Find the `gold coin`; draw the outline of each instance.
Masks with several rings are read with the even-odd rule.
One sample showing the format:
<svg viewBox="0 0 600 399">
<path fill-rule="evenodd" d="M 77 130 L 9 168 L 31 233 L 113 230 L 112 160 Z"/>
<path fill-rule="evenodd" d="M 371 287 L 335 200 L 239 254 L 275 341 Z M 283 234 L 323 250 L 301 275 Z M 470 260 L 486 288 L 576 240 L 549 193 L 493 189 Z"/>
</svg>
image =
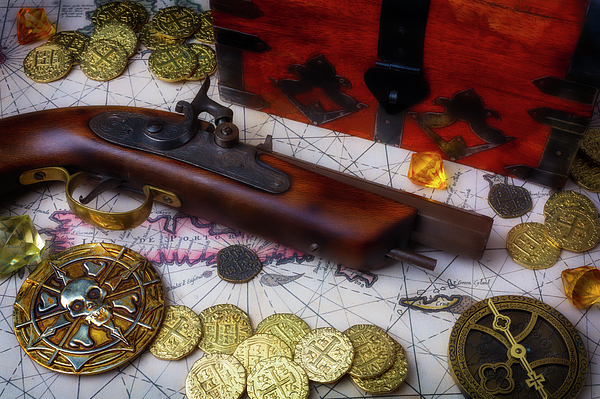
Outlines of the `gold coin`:
<svg viewBox="0 0 600 399">
<path fill-rule="evenodd" d="M 134 31 L 139 31 L 143 25 L 147 23 L 149 18 L 149 13 L 142 4 L 132 1 L 123 1 L 122 5 L 129 8 L 133 15 L 132 26 L 131 26 Z"/>
<path fill-rule="evenodd" d="M 164 297 L 160 277 L 149 261 L 139 254 L 119 245 L 107 243 L 97 244 L 93 243 L 75 246 L 51 256 L 38 265 L 24 282 L 16 298 L 13 310 L 13 321 L 16 338 L 27 354 L 42 366 L 55 371 L 70 374 L 96 374 L 124 365 L 145 350 L 157 333 L 164 311 Z"/>
<path fill-rule="evenodd" d="M 541 223 L 527 222 L 515 226 L 507 233 L 506 244 L 508 253 L 512 260 L 518 264 L 530 269 L 543 269 L 548 268 L 555 264 L 558 260 L 562 249 L 556 245 L 548 236 L 546 231 L 546 227 Z"/>
<path fill-rule="evenodd" d="M 354 325 L 343 332 L 350 340 L 354 348 L 354 358 L 352 366 L 348 372 L 352 376 L 364 378 L 372 378 L 380 375 L 390 368 L 394 362 L 395 358 L 395 349 L 394 342 L 390 336 L 382 329 L 374 325 Z"/>
<path fill-rule="evenodd" d="M 124 23 L 132 28 L 136 26 L 137 18 L 134 10 L 127 2 L 121 1 L 112 2 L 106 3 L 96 8 L 91 17 L 92 23 L 96 29 L 107 23 L 116 22 Z"/>
<path fill-rule="evenodd" d="M 256 333 L 267 333 L 275 335 L 287 344 L 291 349 L 293 354 L 298 341 L 311 330 L 306 322 L 299 317 L 293 314 L 283 313 L 278 313 L 269 316 L 261 321 L 256 328 Z"/>
<path fill-rule="evenodd" d="M 395 354 L 395 360 L 392 366 L 380 376 L 373 378 L 362 378 L 351 376 L 352 381 L 360 388 L 369 393 L 378 394 L 386 394 L 395 391 L 402 383 L 405 380 L 408 373 L 408 364 L 404 348 L 394 340 Z"/>
<path fill-rule="evenodd" d="M 194 11 L 188 8 L 180 6 L 171 6 L 159 10 L 154 16 L 152 20 L 154 23 L 157 30 L 163 35 L 173 39 L 187 38 L 195 32 L 200 23 L 200 18 Z"/>
<path fill-rule="evenodd" d="M 75 65 L 79 64 L 81 58 L 81 54 L 85 51 L 90 40 L 90 37 L 78 31 L 61 31 L 56 34 L 50 39 L 48 43 L 53 43 L 62 45 L 70 50 L 73 58 L 72 64 Z"/>
<path fill-rule="evenodd" d="M 170 39 L 163 35 L 157 30 L 152 21 L 151 21 L 142 26 L 139 35 L 140 42 L 148 49 L 151 50 L 156 50 L 159 46 L 163 45 L 172 44 L 181 44 L 185 42 L 185 38 L 181 39 Z"/>
<path fill-rule="evenodd" d="M 546 231 L 550 239 L 562 248 L 572 251 L 579 252 L 583 252 L 594 248 L 600 240 L 600 224 L 597 217 L 594 217 L 584 210 L 572 208 L 557 208 L 548 215 L 545 220 Z"/>
<path fill-rule="evenodd" d="M 200 24 L 194 35 L 197 40 L 203 43 L 210 44 L 215 44 L 213 25 L 212 10 L 208 10 L 201 13 L 199 17 L 200 19 Z"/>
<path fill-rule="evenodd" d="M 195 55 L 187 46 L 178 44 L 159 46 L 149 57 L 148 64 L 150 71 L 159 79 L 169 82 L 174 82 L 183 80 L 190 76 L 194 71 L 198 63 L 198 59 Z"/>
<path fill-rule="evenodd" d="M 580 154 L 577 154 L 573 163 L 571 172 L 571 176 L 576 183 L 583 188 L 591 192 L 600 192 L 600 166 L 596 163 L 586 158 Z"/>
<path fill-rule="evenodd" d="M 203 335 L 198 345 L 205 353 L 219 353 L 232 354 L 238 345 L 253 334 L 252 326 L 249 318 L 247 314 L 236 306 L 229 304 L 218 304 L 203 310 L 200 314 L 202 325 Z"/>
<path fill-rule="evenodd" d="M 150 352 L 157 358 L 165 360 L 178 360 L 190 354 L 196 347 L 201 337 L 202 331 L 202 324 L 198 315 L 191 309 L 185 306 L 179 305 L 166 306 L 162 322 L 156 337 L 149 348 Z"/>
<path fill-rule="evenodd" d="M 302 366 L 306 372 L 310 380 L 323 383 L 331 383 L 336 381 L 349 371 L 352 364 L 354 356 L 354 348 L 349 338 L 341 332 L 331 327 L 325 327 L 312 330 L 301 338 L 296 347 L 294 355 L 294 360 Z"/>
<path fill-rule="evenodd" d="M 590 159 L 596 163 L 600 165 L 600 129 L 595 129 L 589 128 L 585 133 L 584 137 L 581 143 L 580 150 Z"/>
<path fill-rule="evenodd" d="M 598 218 L 598 212 L 593 202 L 585 195 L 571 190 L 567 190 L 554 193 L 554 194 L 549 197 L 544 206 L 544 214 L 545 218 L 548 218 L 549 214 L 559 208 L 566 209 L 578 209 L 588 214 L 594 218 Z"/>
<path fill-rule="evenodd" d="M 303 368 L 288 357 L 278 356 L 264 359 L 257 363 L 247 378 L 247 392 L 250 399 L 261 399 L 265 398 L 274 399 L 307 399 L 309 392 L 309 382 L 307 374 Z"/>
<path fill-rule="evenodd" d="M 65 46 L 58 44 L 45 44 L 35 48 L 28 53 L 23 62 L 24 72 L 30 79 L 40 83 L 48 83 L 59 79 L 66 75 L 71 68 L 73 59 L 70 51 Z"/>
<path fill-rule="evenodd" d="M 275 336 L 275 335 L 263 333 L 264 334 L 255 334 L 242 341 L 237 347 L 233 353 L 233 356 L 237 358 L 244 367 L 247 373 L 250 373 L 256 364 L 263 359 L 276 356 L 284 356 L 293 359 L 292 351 L 287 345 L 287 344 Z"/>
<path fill-rule="evenodd" d="M 213 74 L 216 70 L 217 64 L 217 60 L 215 51 L 211 48 L 205 45 L 198 43 L 191 43 L 187 45 L 196 55 L 198 59 L 198 65 L 196 69 L 192 75 L 186 79 L 191 80 L 199 80 L 203 79 L 207 76 Z"/>
<path fill-rule="evenodd" d="M 127 53 L 128 58 L 133 55 L 137 46 L 138 39 L 133 29 L 124 23 L 116 22 L 109 22 L 95 29 L 90 39 L 90 44 L 102 40 L 111 40 L 120 44 Z"/>
<path fill-rule="evenodd" d="M 120 75 L 127 64 L 127 53 L 118 42 L 106 40 L 99 40 L 89 44 L 87 50 L 82 54 L 81 65 L 82 72 L 90 79 L 98 81 L 107 81 Z"/>
<path fill-rule="evenodd" d="M 221 354 L 216 353 L 203 356 L 194 363 L 187 376 L 185 381 L 186 399 L 210 399 L 214 398 L 225 399 L 239 399 L 246 387 L 246 373 L 243 366 L 236 358 L 231 355 Z"/>
</svg>

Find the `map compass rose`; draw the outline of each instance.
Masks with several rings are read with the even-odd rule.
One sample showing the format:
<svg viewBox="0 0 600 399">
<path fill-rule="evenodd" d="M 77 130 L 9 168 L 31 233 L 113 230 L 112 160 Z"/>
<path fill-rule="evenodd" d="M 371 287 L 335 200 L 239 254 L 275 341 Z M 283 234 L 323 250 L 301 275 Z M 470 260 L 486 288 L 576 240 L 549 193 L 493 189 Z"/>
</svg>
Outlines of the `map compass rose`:
<svg viewBox="0 0 600 399">
<path fill-rule="evenodd" d="M 13 325 L 20 345 L 32 359 L 43 366 L 56 371 L 75 374 L 93 374 L 109 370 L 120 365 L 138 355 L 151 342 L 161 322 L 164 309 L 164 298 L 160 278 L 150 263 L 139 254 L 119 245 L 103 243 L 80 245 L 54 255 L 42 262 L 22 285 L 13 308 Z"/>
</svg>

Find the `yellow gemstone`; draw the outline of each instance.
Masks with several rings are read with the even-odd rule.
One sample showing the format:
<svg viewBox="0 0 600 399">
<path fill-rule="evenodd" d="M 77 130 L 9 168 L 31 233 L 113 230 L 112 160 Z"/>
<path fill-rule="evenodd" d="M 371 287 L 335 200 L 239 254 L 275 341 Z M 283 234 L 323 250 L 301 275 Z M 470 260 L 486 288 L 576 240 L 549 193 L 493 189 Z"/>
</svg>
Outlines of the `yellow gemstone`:
<svg viewBox="0 0 600 399">
<path fill-rule="evenodd" d="M 412 154 L 408 175 L 409 179 L 416 184 L 422 185 L 428 187 L 440 189 L 446 189 L 446 177 L 441 156 L 435 152 L 420 152 Z"/>
<path fill-rule="evenodd" d="M 21 8 L 17 14 L 17 36 L 18 42 L 22 45 L 28 44 L 44 38 L 51 37 L 56 31 L 53 25 L 48 20 L 44 8 Z"/>
<path fill-rule="evenodd" d="M 6 274 L 11 273 L 28 264 L 39 260 L 45 244 L 44 240 L 40 237 L 28 215 L 0 218 L 0 274 Z"/>
<path fill-rule="evenodd" d="M 588 266 L 583 266 L 577 268 L 564 270 L 561 275 L 566 296 L 573 305 L 581 309 L 589 307 L 600 299 L 600 270 L 596 268 Z"/>
</svg>

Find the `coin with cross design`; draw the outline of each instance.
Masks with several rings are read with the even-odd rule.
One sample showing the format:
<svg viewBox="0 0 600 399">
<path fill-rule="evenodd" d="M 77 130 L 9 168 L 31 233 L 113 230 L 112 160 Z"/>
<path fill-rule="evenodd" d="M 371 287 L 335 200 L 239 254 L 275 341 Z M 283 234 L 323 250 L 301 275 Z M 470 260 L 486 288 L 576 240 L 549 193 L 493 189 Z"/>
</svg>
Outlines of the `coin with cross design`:
<svg viewBox="0 0 600 399">
<path fill-rule="evenodd" d="M 104 243 L 76 246 L 49 257 L 36 268 L 22 285 L 13 308 L 13 324 L 17 340 L 29 357 L 44 367 L 63 373 L 76 374 L 95 374 L 115 368 L 132 359 L 146 348 L 157 333 L 164 312 L 164 296 L 160 277 L 150 263 L 140 254 L 119 245 Z"/>
<path fill-rule="evenodd" d="M 247 383 L 247 388 L 248 396 L 252 399 L 270 398 L 275 399 L 307 399 L 309 392 L 309 382 L 306 371 L 298 364 L 288 357 L 282 356 L 274 356 L 259 361 L 248 376 Z"/>
<path fill-rule="evenodd" d="M 202 334 L 202 323 L 200 317 L 191 309 L 182 305 L 170 305 L 165 308 L 164 317 L 157 335 L 149 347 L 150 352 L 156 357 L 165 360 L 178 360 L 188 355 L 194 350 L 200 339 Z"/>
<path fill-rule="evenodd" d="M 302 366 L 307 373 L 309 379 L 316 382 L 329 383 L 335 382 L 345 374 L 351 368 L 354 357 L 354 348 L 352 343 L 348 337 L 341 332 L 331 327 L 324 327 L 312 330 L 301 338 L 297 344 L 294 355 L 294 360 Z"/>
<path fill-rule="evenodd" d="M 588 366 L 587 354 L 580 335 L 568 319 L 554 308 L 533 298 L 515 295 L 493 297 L 474 304 L 459 317 L 451 332 L 448 351 L 451 374 L 465 397 L 473 397 L 494 399 L 510 397 L 516 399 L 537 397 L 554 399 L 575 398 L 583 386 Z"/>
</svg>

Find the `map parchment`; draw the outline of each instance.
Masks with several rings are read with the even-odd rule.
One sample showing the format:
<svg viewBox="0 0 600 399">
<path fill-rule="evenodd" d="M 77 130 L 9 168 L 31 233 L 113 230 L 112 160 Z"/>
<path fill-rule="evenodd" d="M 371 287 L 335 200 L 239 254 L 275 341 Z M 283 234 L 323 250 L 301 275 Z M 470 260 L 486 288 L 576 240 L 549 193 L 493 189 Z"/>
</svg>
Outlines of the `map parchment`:
<svg viewBox="0 0 600 399">
<path fill-rule="evenodd" d="M 544 223 L 543 206 L 553 190 L 540 186 L 447 162 L 448 189 L 434 190 L 414 185 L 406 177 L 411 157 L 407 151 L 231 105 L 243 141 L 256 145 L 272 134 L 274 150 L 349 174 L 493 217 L 494 225 L 485 255 L 479 262 L 423 247 L 420 252 L 437 260 L 436 270 L 429 271 L 404 263 L 372 272 L 360 272 L 203 220 L 155 204 L 150 218 L 136 229 L 116 232 L 93 228 L 74 216 L 67 205 L 63 183 L 40 184 L 0 198 L 0 216 L 30 215 L 52 253 L 85 242 L 114 242 L 147 256 L 161 274 L 168 304 L 184 304 L 198 313 L 213 304 L 231 303 L 249 313 L 254 326 L 272 313 L 295 313 L 313 328 L 330 326 L 342 331 L 355 324 L 374 324 L 384 329 L 406 349 L 409 366 L 408 378 L 395 394 L 375 397 L 431 398 L 463 398 L 448 371 L 447 349 L 450 332 L 463 309 L 490 296 L 510 294 L 529 296 L 550 304 L 564 314 L 579 331 L 588 353 L 589 371 L 580 398 L 600 398 L 600 304 L 581 311 L 570 304 L 563 293 L 560 271 L 584 265 L 598 266 L 600 249 L 579 253 L 563 251 L 556 266 L 535 272 L 515 264 L 506 253 L 506 233 L 517 224 L 528 221 Z M 122 75 L 106 83 L 89 80 L 77 66 L 63 79 L 47 84 L 34 83 L 24 75 L 22 61 L 30 50 L 43 42 L 22 46 L 16 40 L 16 13 L 20 7 L 43 7 L 58 31 L 90 28 L 90 12 L 107 1 L 43 0 L 0 0 L 0 114 L 1 118 L 50 108 L 96 105 L 122 105 L 173 111 L 178 100 L 192 101 L 202 82 L 167 83 L 154 78 L 147 67 L 149 53 L 141 44 Z M 180 361 L 157 360 L 147 351 L 119 369 L 92 376 L 63 375 L 47 369 L 32 361 L 18 345 L 12 326 L 12 308 L 18 291 L 33 266 L 0 278 L 0 398 L 185 398 L 185 374 L 203 353 L 198 349 Z M 221 280 L 216 273 L 216 251 L 232 244 L 244 244 L 256 252 L 263 262 L 263 271 L 247 284 L 232 284 Z M 502 219 L 496 216 L 486 200 L 490 187 L 495 182 L 508 182 L 525 188 L 532 194 L 533 210 L 518 219 Z M 333 384 L 311 383 L 310 398 L 371 398 L 345 377 Z M 141 200 L 120 192 L 106 192 L 91 205 L 103 211 L 138 204 Z M 174 2 L 158 0 L 140 2 L 152 13 Z M 582 189 L 569 180 L 565 188 L 586 194 L 600 207 L 600 196 Z M 175 3 L 202 11 L 208 9 L 208 1 L 183 1 Z M 221 104 L 214 75 L 209 95 Z"/>
</svg>

